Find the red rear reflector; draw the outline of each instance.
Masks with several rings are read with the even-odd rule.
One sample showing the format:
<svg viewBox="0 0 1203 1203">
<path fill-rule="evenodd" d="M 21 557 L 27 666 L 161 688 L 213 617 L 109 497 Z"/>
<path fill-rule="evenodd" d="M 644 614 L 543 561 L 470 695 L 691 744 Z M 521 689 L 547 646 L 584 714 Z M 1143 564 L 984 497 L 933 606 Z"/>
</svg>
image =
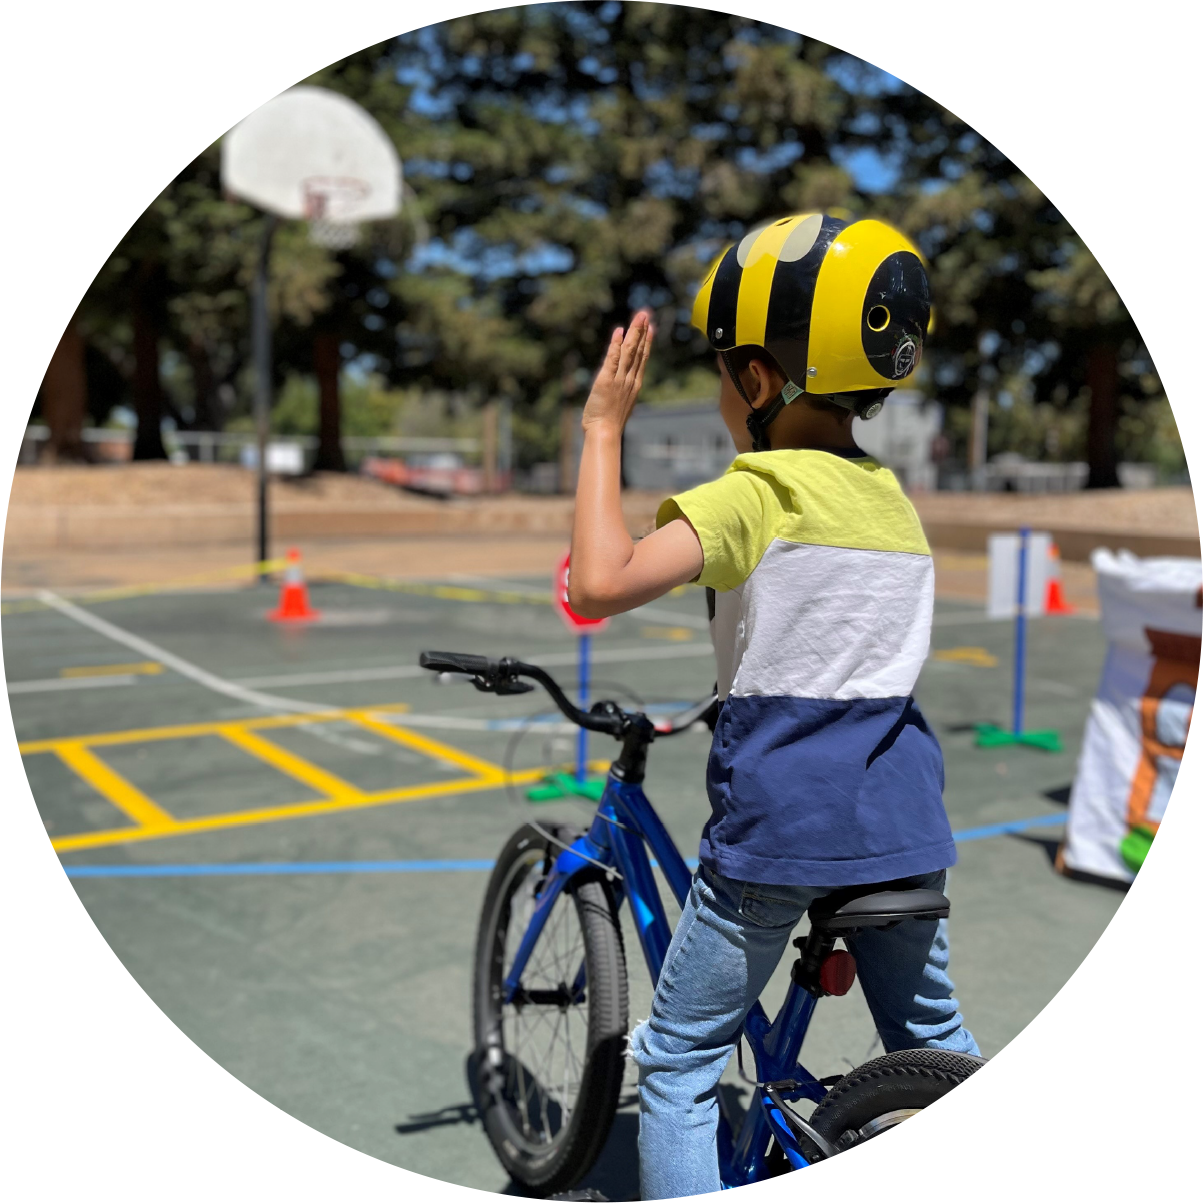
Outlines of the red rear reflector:
<svg viewBox="0 0 1203 1203">
<path fill-rule="evenodd" d="M 854 958 L 851 953 L 843 950 L 836 950 L 827 955 L 820 966 L 819 981 L 822 990 L 829 995 L 843 996 L 850 990 L 856 975 L 856 967 Z"/>
</svg>

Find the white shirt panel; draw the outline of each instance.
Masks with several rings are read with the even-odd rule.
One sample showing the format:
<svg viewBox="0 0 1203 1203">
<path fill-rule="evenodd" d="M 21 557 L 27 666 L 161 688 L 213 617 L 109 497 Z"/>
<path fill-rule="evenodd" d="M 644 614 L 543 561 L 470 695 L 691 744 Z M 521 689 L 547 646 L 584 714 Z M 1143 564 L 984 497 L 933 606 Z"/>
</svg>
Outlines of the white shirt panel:
<svg viewBox="0 0 1203 1203">
<path fill-rule="evenodd" d="M 777 539 L 771 543 L 760 563 L 740 589 L 716 596 L 715 642 L 720 674 L 720 696 L 725 696 L 723 647 L 730 648 L 730 692 L 738 696 L 777 696 L 838 700 L 909 696 L 929 650 L 935 573 L 931 556 L 792 543 Z"/>
</svg>

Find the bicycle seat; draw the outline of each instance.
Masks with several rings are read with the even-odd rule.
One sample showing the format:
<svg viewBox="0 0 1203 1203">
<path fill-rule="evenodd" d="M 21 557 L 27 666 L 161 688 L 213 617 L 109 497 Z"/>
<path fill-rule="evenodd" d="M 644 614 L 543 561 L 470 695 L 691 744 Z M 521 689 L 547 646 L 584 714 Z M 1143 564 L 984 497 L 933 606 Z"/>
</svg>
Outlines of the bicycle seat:
<svg viewBox="0 0 1203 1203">
<path fill-rule="evenodd" d="M 880 929 L 889 928 L 906 919 L 922 919 L 931 920 L 948 917 L 951 905 L 944 895 L 934 890 L 910 888 L 903 882 L 868 885 L 838 890 L 815 901 L 808 910 L 812 931 L 834 936 L 849 935 L 866 928 Z"/>
</svg>

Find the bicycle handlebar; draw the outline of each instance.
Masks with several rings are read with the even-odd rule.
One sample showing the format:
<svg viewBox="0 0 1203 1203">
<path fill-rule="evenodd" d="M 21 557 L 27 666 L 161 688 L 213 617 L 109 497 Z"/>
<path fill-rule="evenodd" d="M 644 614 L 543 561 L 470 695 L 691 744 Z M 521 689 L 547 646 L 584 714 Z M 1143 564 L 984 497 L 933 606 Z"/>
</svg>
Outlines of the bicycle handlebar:
<svg viewBox="0 0 1203 1203">
<path fill-rule="evenodd" d="M 670 722 L 652 727 L 645 715 L 624 711 L 611 701 L 596 702 L 589 712 L 583 711 L 570 700 L 556 681 L 542 668 L 507 657 L 498 660 L 479 655 L 449 652 L 423 651 L 418 658 L 420 667 L 435 671 L 468 675 L 478 690 L 505 695 L 529 691 L 533 687 L 520 679 L 528 678 L 542 685 L 565 717 L 580 727 L 621 739 L 638 723 L 647 724 L 650 735 L 672 735 L 686 729 L 699 720 L 705 720 L 718 703 L 713 694 Z"/>
<path fill-rule="evenodd" d="M 496 672 L 499 666 L 498 662 L 479 655 L 447 652 L 432 652 L 422 651 L 419 658 L 420 667 L 440 672 L 448 672 L 475 675 L 488 675 Z"/>
</svg>

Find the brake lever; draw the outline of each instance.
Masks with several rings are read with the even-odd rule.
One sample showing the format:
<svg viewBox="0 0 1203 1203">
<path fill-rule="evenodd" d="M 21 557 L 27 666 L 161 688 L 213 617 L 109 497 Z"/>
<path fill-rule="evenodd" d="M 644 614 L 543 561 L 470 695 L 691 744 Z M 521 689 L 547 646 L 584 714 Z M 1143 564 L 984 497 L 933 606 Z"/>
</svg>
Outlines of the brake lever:
<svg viewBox="0 0 1203 1203">
<path fill-rule="evenodd" d="M 515 695 L 534 691 L 537 686 L 517 678 L 499 680 L 491 691 L 499 695 Z"/>
<path fill-rule="evenodd" d="M 536 686 L 518 678 L 487 678 L 480 675 L 476 675 L 470 678 L 472 684 L 479 691 L 503 696 L 521 694 L 533 691 Z"/>
</svg>

